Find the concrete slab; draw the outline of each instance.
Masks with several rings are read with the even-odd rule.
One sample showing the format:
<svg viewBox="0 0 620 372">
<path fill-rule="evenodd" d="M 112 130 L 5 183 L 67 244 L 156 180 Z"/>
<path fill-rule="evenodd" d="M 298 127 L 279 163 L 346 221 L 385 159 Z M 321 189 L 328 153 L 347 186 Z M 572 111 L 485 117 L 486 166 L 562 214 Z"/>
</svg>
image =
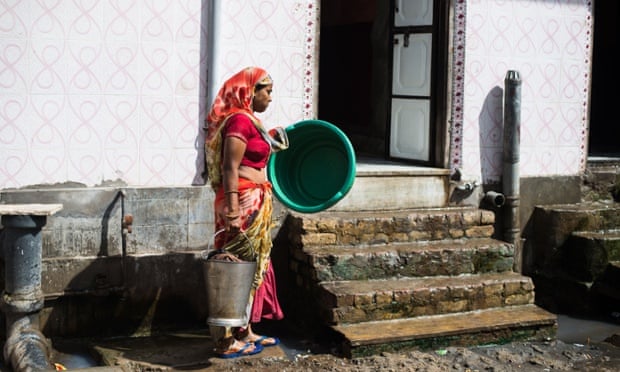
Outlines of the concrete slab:
<svg viewBox="0 0 620 372">
<path fill-rule="evenodd" d="M 148 337 L 140 337 L 100 341 L 92 348 L 100 357 L 103 365 L 120 367 L 124 370 L 185 370 L 190 369 L 196 371 L 222 370 L 226 365 L 230 364 L 232 360 L 218 358 L 213 351 L 213 343 L 210 336 L 204 331 L 195 332 L 180 332 Z M 244 359 L 257 358 L 288 359 L 283 349 L 279 346 L 265 348 L 262 352 L 252 356 L 243 357 Z"/>
<path fill-rule="evenodd" d="M 63 208 L 63 204 L 46 204 L 31 203 L 27 204 L 0 204 L 0 215 L 23 215 L 46 216 L 50 216 L 59 211 Z"/>
</svg>

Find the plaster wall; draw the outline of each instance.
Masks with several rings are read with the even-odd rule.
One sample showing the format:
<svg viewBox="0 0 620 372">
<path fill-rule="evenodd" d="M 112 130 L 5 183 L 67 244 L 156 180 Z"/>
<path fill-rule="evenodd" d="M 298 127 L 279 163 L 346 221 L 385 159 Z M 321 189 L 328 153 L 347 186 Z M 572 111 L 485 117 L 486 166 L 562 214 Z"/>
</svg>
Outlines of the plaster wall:
<svg viewBox="0 0 620 372">
<path fill-rule="evenodd" d="M 499 181 L 502 173 L 503 107 L 504 80 L 508 70 L 517 70 L 521 77 L 521 133 L 519 173 L 524 177 L 569 176 L 580 174 L 585 170 L 591 57 L 592 2 L 588 0 L 520 1 L 478 0 L 474 1 L 456 1 L 455 27 L 464 29 L 464 37 L 456 36 L 455 61 L 464 61 L 463 69 L 455 68 L 457 75 L 462 74 L 462 85 L 456 87 L 463 92 L 462 101 L 457 97 L 455 106 L 458 114 L 453 116 L 451 155 L 451 167 L 462 167 L 465 174 L 487 183 Z M 459 53 L 458 46 L 464 47 L 464 54 Z"/>
<path fill-rule="evenodd" d="M 212 207 L 214 196 L 209 187 L 195 186 L 179 187 L 106 187 L 40 188 L 0 191 L 0 201 L 7 204 L 38 203 L 63 204 L 63 209 L 48 218 L 42 230 L 42 250 L 41 281 L 45 304 L 41 320 L 42 328 L 47 336 L 98 336 L 131 333 L 140 334 L 173 324 L 178 326 L 187 323 L 203 326 L 207 310 L 206 291 L 201 258 L 212 242 L 214 231 Z M 278 203 L 274 203 L 273 226 L 272 234 L 275 240 L 287 211 Z M 0 263 L 0 288 L 4 288 L 4 265 Z M 132 215 L 133 220 L 130 226 L 123 225 L 124 216 Z"/>
<path fill-rule="evenodd" d="M 307 35 L 316 23 L 316 0 L 215 0 L 177 1 L 171 0 L 143 1 L 137 0 L 109 1 L 97 0 L 86 2 L 65 0 L 52 2 L 0 0 L 0 148 L 0 189 L 71 182 L 96 187 L 110 180 L 119 180 L 135 186 L 187 185 L 202 184 L 204 134 L 202 130 L 206 107 L 211 103 L 208 95 L 230 74 L 252 64 L 261 65 L 271 72 L 276 82 L 273 106 L 265 119 L 270 124 L 285 125 L 311 115 L 313 104 L 310 94 L 314 79 L 310 49 L 314 48 L 314 33 Z M 210 59 L 213 70 L 206 71 Z"/>
</svg>

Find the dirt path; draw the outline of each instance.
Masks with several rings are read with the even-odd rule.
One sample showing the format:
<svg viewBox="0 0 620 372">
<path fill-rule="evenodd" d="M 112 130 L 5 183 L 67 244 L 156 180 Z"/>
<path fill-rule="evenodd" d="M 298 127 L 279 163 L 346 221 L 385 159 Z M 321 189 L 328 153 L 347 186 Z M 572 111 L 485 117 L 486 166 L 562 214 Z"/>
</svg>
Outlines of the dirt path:
<svg viewBox="0 0 620 372">
<path fill-rule="evenodd" d="M 516 342 L 511 344 L 469 348 L 453 347 L 427 352 L 416 351 L 399 354 L 386 353 L 376 356 L 353 359 L 344 359 L 328 354 L 300 356 L 291 361 L 278 358 L 238 359 L 230 362 L 224 370 L 229 371 L 381 371 L 425 371 L 429 372 L 458 371 L 517 371 L 521 372 L 536 371 L 620 371 L 620 348 L 609 339 L 608 341 L 589 345 L 567 344 L 560 341 L 541 343 Z"/>
</svg>

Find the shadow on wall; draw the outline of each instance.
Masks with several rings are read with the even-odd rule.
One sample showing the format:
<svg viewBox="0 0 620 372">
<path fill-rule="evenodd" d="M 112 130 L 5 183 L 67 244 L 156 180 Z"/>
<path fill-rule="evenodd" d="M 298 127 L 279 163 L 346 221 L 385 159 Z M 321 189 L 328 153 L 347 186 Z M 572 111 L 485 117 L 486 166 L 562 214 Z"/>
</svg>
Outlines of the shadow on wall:
<svg viewBox="0 0 620 372">
<path fill-rule="evenodd" d="M 462 170 L 457 168 L 451 176 L 450 183 L 450 203 L 454 205 L 465 204 L 478 205 L 486 209 L 497 211 L 500 206 L 497 202 L 489 202 L 485 196 L 487 192 L 499 193 L 502 189 L 500 182 L 503 168 L 503 89 L 497 86 L 489 91 L 482 105 L 478 119 L 479 129 L 479 141 L 480 171 L 482 187 L 476 177 L 462 173 Z"/>
<path fill-rule="evenodd" d="M 147 335 L 161 330 L 205 327 L 206 311 L 206 297 L 201 260 L 198 255 L 190 253 L 172 253 L 158 256 L 115 258 L 98 258 L 71 279 L 62 295 L 47 298 L 41 319 L 44 334 L 49 337 L 98 337 L 132 335 Z M 109 273 L 118 270 L 122 261 L 126 272 L 123 282 L 113 282 L 104 272 Z"/>
<path fill-rule="evenodd" d="M 41 327 L 46 337 L 95 337 L 146 334 L 161 329 L 206 328 L 207 296 L 201 257 L 213 234 L 213 194 L 209 187 L 187 187 L 167 188 L 85 188 L 41 189 L 2 191 L 0 199 L 8 203 L 63 203 L 63 209 L 48 220 L 42 231 L 43 248 L 42 285 L 45 298 L 44 308 L 41 312 Z M 287 212 L 279 203 L 274 203 L 274 236 L 276 236 Z M 133 216 L 131 233 L 123 234 L 123 219 L 129 214 Z"/>
<path fill-rule="evenodd" d="M 502 173 L 503 141 L 503 96 L 504 92 L 502 88 L 497 86 L 490 90 L 485 99 L 481 108 L 479 118 L 479 135 L 480 157 L 481 174 L 483 183 L 495 182 L 499 182 Z"/>
<path fill-rule="evenodd" d="M 151 188 L 78 188 L 15 190 L 2 192 L 0 198 L 7 203 L 63 203 L 63 209 L 48 220 L 42 232 L 43 247 L 42 280 L 45 304 L 41 314 L 41 327 L 47 337 L 64 336 L 69 337 L 117 335 L 148 333 L 152 330 L 173 326 L 178 329 L 187 325 L 205 327 L 207 305 L 201 257 L 212 230 L 212 192 L 203 187 Z M 123 217 L 130 213 L 134 217 L 132 233 L 123 235 Z"/>
</svg>

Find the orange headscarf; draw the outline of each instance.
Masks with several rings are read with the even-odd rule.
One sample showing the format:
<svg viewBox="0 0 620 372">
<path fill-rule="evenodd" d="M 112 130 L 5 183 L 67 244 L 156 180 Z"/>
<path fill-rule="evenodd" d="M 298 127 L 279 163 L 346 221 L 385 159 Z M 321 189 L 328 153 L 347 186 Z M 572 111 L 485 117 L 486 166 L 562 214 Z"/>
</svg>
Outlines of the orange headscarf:
<svg viewBox="0 0 620 372">
<path fill-rule="evenodd" d="M 223 85 L 215 98 L 207 118 L 208 127 L 207 142 L 211 141 L 215 134 L 230 116 L 239 113 L 243 113 L 249 116 L 255 124 L 261 122 L 254 114 L 252 103 L 255 92 L 256 84 L 265 85 L 272 84 L 272 80 L 268 73 L 264 69 L 257 67 L 248 67 L 237 73 L 227 80 Z"/>
<path fill-rule="evenodd" d="M 252 105 L 256 86 L 272 84 L 272 80 L 266 70 L 258 67 L 248 67 L 235 74 L 223 84 L 214 100 L 210 111 L 207 117 L 207 134 L 205 146 L 206 158 L 209 179 L 214 190 L 221 184 L 221 148 L 222 144 L 221 131 L 225 124 L 228 118 L 235 114 L 242 113 L 248 116 L 257 127 L 263 132 L 265 131 L 261 122 L 254 114 Z"/>
</svg>

